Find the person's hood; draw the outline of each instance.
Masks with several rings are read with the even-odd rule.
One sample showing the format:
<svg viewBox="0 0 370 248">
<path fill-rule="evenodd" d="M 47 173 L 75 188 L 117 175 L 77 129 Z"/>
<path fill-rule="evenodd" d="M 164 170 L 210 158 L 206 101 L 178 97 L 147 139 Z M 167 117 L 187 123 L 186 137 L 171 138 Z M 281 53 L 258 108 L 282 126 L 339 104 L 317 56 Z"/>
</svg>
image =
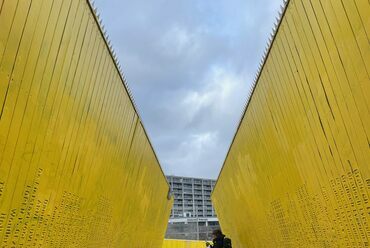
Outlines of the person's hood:
<svg viewBox="0 0 370 248">
<path fill-rule="evenodd" d="M 216 236 L 215 240 L 223 240 L 225 236 L 226 235 L 221 235 L 217 237 Z"/>
</svg>

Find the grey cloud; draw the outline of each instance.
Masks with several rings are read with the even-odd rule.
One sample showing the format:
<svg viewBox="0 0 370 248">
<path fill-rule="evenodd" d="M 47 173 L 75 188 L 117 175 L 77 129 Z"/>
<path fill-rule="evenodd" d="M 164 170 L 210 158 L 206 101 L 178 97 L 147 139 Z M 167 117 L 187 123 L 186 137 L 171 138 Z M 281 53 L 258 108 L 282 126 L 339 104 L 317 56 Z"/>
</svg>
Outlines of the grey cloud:
<svg viewBox="0 0 370 248">
<path fill-rule="evenodd" d="M 271 31 L 281 0 L 159 0 L 155 1 L 143 0 L 130 1 L 124 0 L 96 0 L 96 4 L 123 67 L 125 75 L 131 87 L 144 123 L 165 172 L 169 174 L 216 178 L 226 154 L 246 99 L 247 93 L 261 58 L 268 36 Z"/>
</svg>

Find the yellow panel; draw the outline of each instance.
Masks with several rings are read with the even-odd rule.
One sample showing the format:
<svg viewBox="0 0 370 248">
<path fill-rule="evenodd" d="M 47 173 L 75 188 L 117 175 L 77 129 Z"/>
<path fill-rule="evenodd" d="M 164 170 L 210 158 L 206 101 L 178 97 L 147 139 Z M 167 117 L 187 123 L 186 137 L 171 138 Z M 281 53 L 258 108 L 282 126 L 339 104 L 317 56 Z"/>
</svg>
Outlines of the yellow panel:
<svg viewBox="0 0 370 248">
<path fill-rule="evenodd" d="M 167 197 L 169 188 L 152 147 L 130 98 L 91 8 L 86 0 L 21 0 L 0 0 L 0 178 L 0 243 L 2 247 L 123 247 L 161 247 L 172 203 Z"/>
<path fill-rule="evenodd" d="M 181 240 L 175 240 L 165 239 L 163 243 L 162 248 L 204 248 L 205 246 L 205 242 L 203 241 L 199 241 Z"/>
<path fill-rule="evenodd" d="M 369 71 L 370 51 L 369 32 L 370 6 L 368 1 L 358 0 L 339 1 L 335 0 L 290 0 L 287 6 L 247 107 L 227 156 L 212 196 L 212 200 L 224 232 L 232 238 L 233 244 L 236 248 L 253 247 L 368 247 L 370 239 L 370 153 L 369 149 L 370 133 L 370 84 Z"/>
</svg>

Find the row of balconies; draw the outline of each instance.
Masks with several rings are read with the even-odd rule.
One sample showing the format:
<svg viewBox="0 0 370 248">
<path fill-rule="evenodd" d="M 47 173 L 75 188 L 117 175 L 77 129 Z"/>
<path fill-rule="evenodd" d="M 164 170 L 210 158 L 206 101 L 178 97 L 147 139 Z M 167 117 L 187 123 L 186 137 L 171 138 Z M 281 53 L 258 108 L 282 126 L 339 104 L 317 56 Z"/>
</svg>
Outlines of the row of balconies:
<svg viewBox="0 0 370 248">
<path fill-rule="evenodd" d="M 178 183 L 170 182 L 169 184 L 173 187 L 177 188 L 182 187 L 180 188 L 185 187 L 191 188 L 195 187 L 202 188 L 200 187 L 208 188 L 208 189 L 212 188 L 212 185 L 210 184 L 199 184 L 183 183 Z"/>
<path fill-rule="evenodd" d="M 182 206 L 184 205 L 189 206 L 193 206 L 193 205 L 205 207 L 212 207 L 212 205 L 210 204 L 204 204 L 201 202 L 197 202 L 195 203 L 191 202 L 175 201 L 174 204 L 174 206 L 178 206 L 176 205 Z"/>
<path fill-rule="evenodd" d="M 199 191 L 195 190 L 194 192 L 189 190 L 178 190 L 174 189 L 171 191 L 175 194 L 179 194 L 194 195 L 200 196 L 204 195 L 205 196 L 209 196 L 211 195 L 211 191 L 204 191 L 202 195 L 202 192 L 203 191 Z"/>
<path fill-rule="evenodd" d="M 209 199 L 195 199 L 191 198 L 187 199 L 181 198 L 177 198 L 179 199 L 175 199 L 175 202 L 179 202 L 180 201 L 186 203 L 194 203 L 201 204 L 205 203 L 207 204 L 211 204 L 211 200 Z"/>
<path fill-rule="evenodd" d="M 188 204 L 176 203 L 172 206 L 175 208 L 182 208 L 182 207 L 190 209 L 194 208 L 203 209 L 203 208 L 208 210 L 212 211 L 213 209 L 212 205 L 207 205 L 197 204 L 199 205 Z"/>
<path fill-rule="evenodd" d="M 211 204 L 211 202 L 210 197 L 204 196 L 206 197 L 198 196 L 184 196 L 184 197 L 181 195 L 176 195 L 175 193 L 174 197 L 175 201 L 183 201 L 181 200 L 187 201 L 191 201 L 195 200 L 193 201 L 200 203 L 202 201 L 204 201 L 205 204 Z"/>
<path fill-rule="evenodd" d="M 183 188 L 177 187 L 173 187 L 170 189 L 174 192 L 182 192 L 197 193 L 201 194 L 202 192 L 202 191 L 206 193 L 211 193 L 212 191 L 212 189 L 203 188 L 205 189 L 199 188 Z"/>
<path fill-rule="evenodd" d="M 210 213 L 215 212 L 211 209 L 207 208 L 203 209 L 202 205 L 197 208 L 192 207 L 194 206 L 188 207 L 190 206 L 181 207 L 183 206 L 174 206 L 173 209 L 175 211 L 184 211 L 188 212 L 193 211 L 195 210 L 199 212 L 200 211 L 204 211 Z"/>
<path fill-rule="evenodd" d="M 198 214 L 187 212 L 191 215 L 187 217 L 213 217 L 216 216 L 211 213 L 198 213 Z M 184 217 L 184 213 L 173 213 L 172 216 L 175 217 Z"/>
<path fill-rule="evenodd" d="M 210 189 L 202 189 L 204 190 L 200 189 L 184 188 L 180 188 L 172 187 L 172 191 L 175 192 L 180 192 L 185 191 L 183 192 L 188 192 L 192 193 L 193 192 L 198 193 L 202 193 L 202 191 L 207 192 L 205 193 L 209 193 L 213 191 Z"/>
</svg>

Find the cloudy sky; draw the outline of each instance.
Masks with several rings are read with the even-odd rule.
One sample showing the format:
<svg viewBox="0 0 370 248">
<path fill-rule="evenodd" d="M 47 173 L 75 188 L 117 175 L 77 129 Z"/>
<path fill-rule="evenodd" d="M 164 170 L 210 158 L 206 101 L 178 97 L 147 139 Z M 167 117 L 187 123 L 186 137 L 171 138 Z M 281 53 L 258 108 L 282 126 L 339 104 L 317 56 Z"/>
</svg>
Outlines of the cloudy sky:
<svg viewBox="0 0 370 248">
<path fill-rule="evenodd" d="M 217 178 L 238 123 L 252 82 L 280 7 L 283 0 L 112 0 L 95 0 L 95 4 L 121 64 L 133 94 L 143 121 L 165 173 L 171 175 Z"/>
</svg>

